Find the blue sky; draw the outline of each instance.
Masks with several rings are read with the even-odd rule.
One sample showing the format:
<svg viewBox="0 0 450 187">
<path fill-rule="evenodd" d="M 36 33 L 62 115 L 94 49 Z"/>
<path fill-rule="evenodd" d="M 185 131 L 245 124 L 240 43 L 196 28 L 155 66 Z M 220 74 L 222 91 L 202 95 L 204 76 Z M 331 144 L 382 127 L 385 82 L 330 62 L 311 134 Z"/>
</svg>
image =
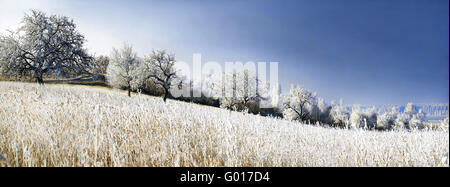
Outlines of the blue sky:
<svg viewBox="0 0 450 187">
<path fill-rule="evenodd" d="M 23 14 L 31 8 L 42 10 L 49 13 L 63 14 L 73 18 L 88 41 L 87 46 L 92 53 L 108 55 L 112 47 L 120 47 L 124 41 L 131 44 L 142 55 L 147 54 L 153 49 L 164 49 L 176 53 L 178 60 L 192 62 L 192 53 L 202 53 L 203 62 L 211 60 L 220 62 L 233 61 L 279 61 L 279 77 L 284 93 L 288 90 L 291 84 L 300 84 L 329 101 L 343 98 L 346 104 L 404 104 L 408 102 L 421 103 L 449 102 L 449 0 L 307 0 L 285 1 L 248 0 L 214 1 L 122 1 L 100 0 L 96 1 L 80 0 L 76 1 L 46 0 L 41 1 L 11 0 L 1 0 L 0 5 L 0 31 L 16 28 Z"/>
</svg>

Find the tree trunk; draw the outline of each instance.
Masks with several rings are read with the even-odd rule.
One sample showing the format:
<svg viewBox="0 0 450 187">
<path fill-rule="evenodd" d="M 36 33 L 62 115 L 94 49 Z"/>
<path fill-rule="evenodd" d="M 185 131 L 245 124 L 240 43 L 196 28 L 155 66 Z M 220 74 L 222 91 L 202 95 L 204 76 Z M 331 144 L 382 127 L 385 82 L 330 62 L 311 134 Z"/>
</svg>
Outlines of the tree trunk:
<svg viewBox="0 0 450 187">
<path fill-rule="evenodd" d="M 164 89 L 163 101 L 166 102 L 166 101 L 168 94 L 168 90 L 166 89 Z"/>
<path fill-rule="evenodd" d="M 39 85 L 44 85 L 44 81 L 43 81 L 42 77 L 36 77 L 37 81 Z"/>
<path fill-rule="evenodd" d="M 132 87 L 128 86 L 128 96 L 131 97 L 131 88 Z"/>
<path fill-rule="evenodd" d="M 301 105 L 300 106 L 300 117 L 302 121 L 302 122 L 306 120 L 306 118 L 304 110 L 304 104 L 303 104 Z"/>
</svg>

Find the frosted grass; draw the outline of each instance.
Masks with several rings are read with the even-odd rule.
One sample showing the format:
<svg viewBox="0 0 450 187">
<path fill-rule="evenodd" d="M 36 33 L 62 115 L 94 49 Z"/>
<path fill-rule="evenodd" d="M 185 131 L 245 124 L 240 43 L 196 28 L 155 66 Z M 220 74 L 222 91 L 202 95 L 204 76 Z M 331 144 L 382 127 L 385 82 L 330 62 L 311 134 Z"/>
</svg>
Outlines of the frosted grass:
<svg viewBox="0 0 450 187">
<path fill-rule="evenodd" d="M 138 95 L 129 98 L 125 92 L 84 86 L 56 85 L 39 86 L 35 84 L 6 82 L 0 82 L 0 153 L 7 161 L 0 162 L 0 166 L 444 166 L 449 167 L 449 131 L 418 131 L 410 132 L 402 131 L 382 132 L 335 129 L 303 125 L 285 120 L 239 113 L 211 107 L 169 100 L 165 104 L 161 98 Z"/>
</svg>

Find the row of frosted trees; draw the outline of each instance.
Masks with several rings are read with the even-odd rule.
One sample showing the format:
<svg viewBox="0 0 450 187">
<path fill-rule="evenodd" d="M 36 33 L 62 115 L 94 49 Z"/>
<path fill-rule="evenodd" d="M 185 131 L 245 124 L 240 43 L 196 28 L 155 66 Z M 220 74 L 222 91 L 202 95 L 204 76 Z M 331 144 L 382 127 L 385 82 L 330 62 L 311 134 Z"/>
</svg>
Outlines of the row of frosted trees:
<svg viewBox="0 0 450 187">
<path fill-rule="evenodd" d="M 205 104 L 214 105 L 214 103 L 218 106 L 232 110 L 242 111 L 252 109 L 256 114 L 259 110 L 257 104 L 265 97 L 255 90 L 262 90 L 266 89 L 267 85 L 258 80 L 255 72 L 244 70 L 231 73 L 224 73 L 219 76 L 205 75 L 204 80 L 200 86 L 194 86 L 192 81 L 179 73 L 180 70 L 175 67 L 176 62 L 174 54 L 169 54 L 163 50 L 157 50 L 143 57 L 138 56 L 129 45 L 125 45 L 120 49 L 114 49 L 110 57 L 99 57 L 97 61 L 107 61 L 106 71 L 106 79 L 109 85 L 113 87 L 127 90 L 130 97 L 132 92 L 136 91 L 140 92 L 144 91 L 151 94 L 156 95 L 162 93 L 164 101 L 173 94 L 171 91 L 176 90 L 186 91 L 176 98 L 171 97 L 175 99 L 196 101 Z M 201 93 L 199 97 L 193 97 L 195 92 Z M 230 93 L 226 94 L 224 89 L 229 89 Z M 256 105 L 253 107 L 249 106 Z"/>
<path fill-rule="evenodd" d="M 259 80 L 256 73 L 248 70 L 243 70 L 238 72 L 224 73 L 219 76 L 206 75 L 200 89 L 193 88 L 192 92 L 202 92 L 201 97 L 196 99 L 206 105 L 208 100 L 220 107 L 230 110 L 260 114 L 265 111 L 258 104 L 269 100 L 273 105 L 272 111 L 265 115 L 277 115 L 289 120 L 298 121 L 302 123 L 322 125 L 344 128 L 376 130 L 415 129 L 431 128 L 425 120 L 425 113 L 421 110 L 417 110 L 413 103 L 408 103 L 402 112 L 399 107 L 393 107 L 391 111 L 379 115 L 375 107 L 363 110 L 359 107 L 354 107 L 350 110 L 344 104 L 342 100 L 337 104 L 331 101 L 331 105 L 327 105 L 323 99 L 301 86 L 292 86 L 288 94 L 280 94 L 280 86 L 275 88 L 274 94 L 270 94 L 269 86 L 266 82 Z M 129 96 L 131 91 L 145 89 L 147 83 L 158 85 L 163 91 L 164 102 L 170 93 L 170 88 L 175 85 L 179 88 L 190 87 L 189 82 L 177 75 L 175 67 L 175 58 L 164 51 L 155 51 L 151 54 L 143 58 L 138 58 L 129 45 L 120 50 L 114 50 L 110 58 L 110 62 L 107 68 L 107 81 L 114 87 L 128 89 Z M 225 89 L 230 89 L 230 94 L 226 93 Z"/>
<path fill-rule="evenodd" d="M 299 121 L 305 123 L 330 126 L 336 127 L 357 129 L 380 130 L 411 129 L 419 129 L 436 128 L 427 123 L 425 119 L 425 113 L 421 110 L 416 110 L 416 107 L 411 103 L 407 104 L 402 112 L 399 107 L 394 107 L 388 112 L 381 114 L 377 113 L 377 109 L 374 107 L 364 110 L 357 106 L 350 109 L 346 107 L 341 99 L 339 103 L 331 102 L 331 105 L 326 105 L 323 99 L 316 97 L 316 94 L 310 92 L 301 86 L 292 86 L 288 94 L 279 96 L 281 100 L 278 105 L 278 108 L 282 115 L 286 119 Z M 448 121 L 448 116 L 446 120 Z"/>
</svg>

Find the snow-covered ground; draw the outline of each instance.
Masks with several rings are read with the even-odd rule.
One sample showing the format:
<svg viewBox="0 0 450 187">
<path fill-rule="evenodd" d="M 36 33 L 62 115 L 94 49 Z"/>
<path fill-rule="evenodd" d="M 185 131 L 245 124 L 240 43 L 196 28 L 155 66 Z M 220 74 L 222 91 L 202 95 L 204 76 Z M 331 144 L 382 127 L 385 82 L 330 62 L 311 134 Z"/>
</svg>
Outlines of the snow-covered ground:
<svg viewBox="0 0 450 187">
<path fill-rule="evenodd" d="M 124 92 L 105 88 L 63 85 L 47 85 L 43 87 L 36 84 L 4 82 L 0 82 L 0 153 L 6 160 L 0 164 L 8 166 L 444 166 L 449 167 L 449 133 L 445 131 L 418 131 L 410 132 L 402 131 L 382 132 L 335 129 L 303 125 L 295 122 L 228 111 L 222 109 L 169 100 L 165 104 L 161 98 L 138 95 L 129 98 Z"/>
</svg>

